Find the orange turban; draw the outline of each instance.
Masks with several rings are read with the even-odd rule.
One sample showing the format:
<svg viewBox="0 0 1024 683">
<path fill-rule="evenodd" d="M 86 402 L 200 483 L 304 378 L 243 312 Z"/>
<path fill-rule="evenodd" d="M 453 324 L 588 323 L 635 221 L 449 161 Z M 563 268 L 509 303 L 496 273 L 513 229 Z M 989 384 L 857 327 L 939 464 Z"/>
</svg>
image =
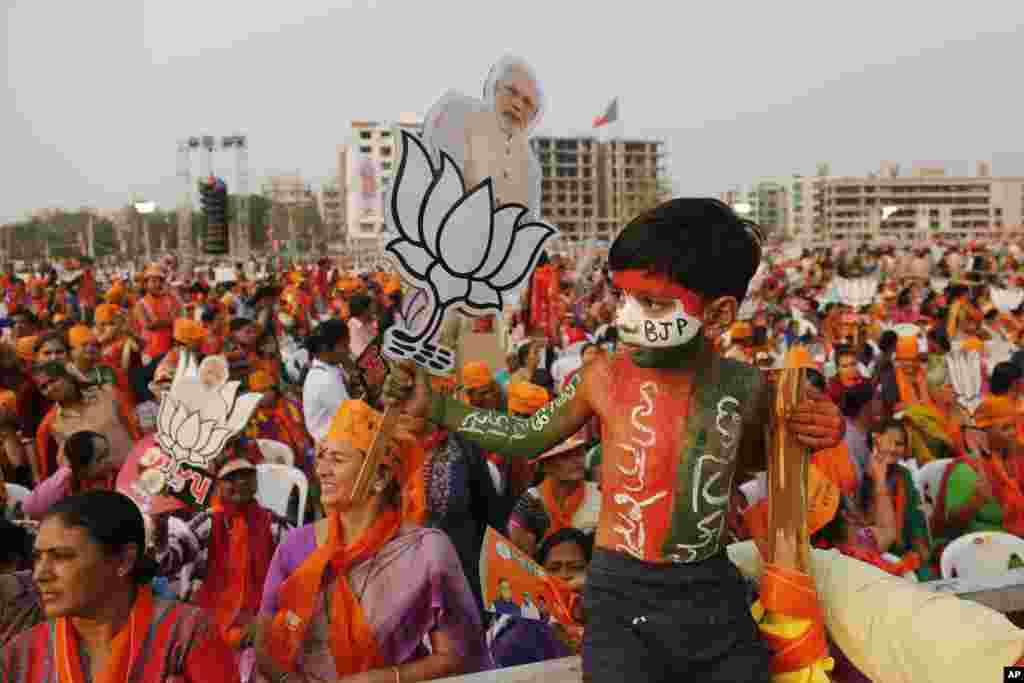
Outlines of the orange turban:
<svg viewBox="0 0 1024 683">
<path fill-rule="evenodd" d="M 1017 419 L 1017 413 L 1015 403 L 1012 398 L 1006 395 L 988 395 L 984 399 L 974 415 L 975 425 L 980 428 L 986 428 L 1011 422 Z"/>
<path fill-rule="evenodd" d="M 463 368 L 462 374 L 463 380 L 463 384 L 466 389 L 476 389 L 484 387 L 493 382 L 493 377 L 488 364 L 484 361 L 474 361 L 466 364 Z"/>
<path fill-rule="evenodd" d="M 972 336 L 965 340 L 961 345 L 962 350 L 966 352 L 975 352 L 982 353 L 985 345 L 981 339 Z"/>
<path fill-rule="evenodd" d="M 455 376 L 450 375 L 444 376 L 431 376 L 430 379 L 431 386 L 434 391 L 440 393 L 449 393 L 455 388 L 456 384 Z"/>
<path fill-rule="evenodd" d="M 143 273 L 143 279 L 157 278 L 164 279 L 166 276 L 162 268 L 155 264 L 146 267 Z"/>
<path fill-rule="evenodd" d="M 332 419 L 327 437 L 327 441 L 347 441 L 363 452 L 368 452 L 373 442 L 374 437 L 380 426 L 383 416 L 363 401 L 355 400 L 344 400 Z"/>
<path fill-rule="evenodd" d="M 274 379 L 271 374 L 263 370 L 256 370 L 249 375 L 248 380 L 249 389 L 254 392 L 262 392 L 274 388 Z"/>
<path fill-rule="evenodd" d="M 104 299 L 113 304 L 119 303 L 125 297 L 125 288 L 122 283 L 118 280 L 107 292 Z"/>
<path fill-rule="evenodd" d="M 17 407 L 17 395 L 12 391 L 4 389 L 5 390 L 0 390 L 0 407 L 12 412 L 15 412 Z"/>
<path fill-rule="evenodd" d="M 35 357 L 35 345 L 38 339 L 37 336 L 20 337 L 16 343 L 16 355 L 22 360 L 28 362 L 33 362 Z"/>
<path fill-rule="evenodd" d="M 119 308 L 111 304 L 101 304 L 96 307 L 94 315 L 95 323 L 102 324 L 111 323 L 115 321 Z"/>
<path fill-rule="evenodd" d="M 208 333 L 205 327 L 197 321 L 185 318 L 179 318 L 174 321 L 173 330 L 173 336 L 174 340 L 182 344 L 189 345 L 200 343 L 205 339 Z"/>
<path fill-rule="evenodd" d="M 730 336 L 732 340 L 746 339 L 752 337 L 753 333 L 753 329 L 749 322 L 741 321 L 733 324 Z"/>
<path fill-rule="evenodd" d="M 68 337 L 71 348 L 78 348 L 97 341 L 90 327 L 82 325 L 76 325 L 69 330 Z"/>
<path fill-rule="evenodd" d="M 532 415 L 550 400 L 547 392 L 542 386 L 526 382 L 514 382 L 509 385 L 508 392 L 508 407 L 510 412 Z"/>
<path fill-rule="evenodd" d="M 399 278 L 389 278 L 383 286 L 383 293 L 386 295 L 390 295 L 401 291 L 401 284 Z"/>
<path fill-rule="evenodd" d="M 902 336 L 898 338 L 895 354 L 895 359 L 903 361 L 911 361 L 918 360 L 920 353 L 917 336 Z"/>
</svg>

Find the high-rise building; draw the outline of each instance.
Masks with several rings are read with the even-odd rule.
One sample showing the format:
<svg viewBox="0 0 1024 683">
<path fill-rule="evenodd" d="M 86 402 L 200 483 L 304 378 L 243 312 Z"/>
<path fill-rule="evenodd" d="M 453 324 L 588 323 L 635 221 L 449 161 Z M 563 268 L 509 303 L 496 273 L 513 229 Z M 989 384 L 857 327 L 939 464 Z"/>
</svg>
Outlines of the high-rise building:
<svg viewBox="0 0 1024 683">
<path fill-rule="evenodd" d="M 402 114 L 396 122 L 366 121 L 352 121 L 349 142 L 338 146 L 338 174 L 339 184 L 345 197 L 345 221 L 348 246 L 355 252 L 378 252 L 385 230 L 384 201 L 398 165 L 399 141 L 395 139 L 396 130 L 405 130 L 417 134 L 422 133 L 422 123 L 415 114 Z"/>
<path fill-rule="evenodd" d="M 956 238 L 966 239 L 992 237 L 1020 231 L 1024 222 L 1024 177 L 992 177 L 990 163 L 980 162 L 977 176 L 947 176 L 944 168 L 934 164 L 914 165 L 911 175 L 901 175 L 897 163 L 884 162 L 879 173 L 863 177 L 823 176 L 806 178 L 794 177 L 790 184 L 789 223 L 790 233 L 797 237 L 860 240 L 881 237 L 903 239 Z"/>
<path fill-rule="evenodd" d="M 655 205 L 670 193 L 664 162 L 665 154 L 663 141 L 634 139 L 602 141 L 595 137 L 565 137 L 537 136 L 531 140 L 531 145 L 539 160 L 543 172 L 541 205 L 542 219 L 560 228 L 563 241 L 570 243 L 593 239 L 612 240 L 624 224 L 640 212 Z"/>
<path fill-rule="evenodd" d="M 328 240 L 344 240 L 347 234 L 345 203 L 346 195 L 343 190 L 344 186 L 339 184 L 336 180 L 331 180 L 322 185 L 318 194 L 318 207 L 321 218 L 327 229 Z"/>
</svg>

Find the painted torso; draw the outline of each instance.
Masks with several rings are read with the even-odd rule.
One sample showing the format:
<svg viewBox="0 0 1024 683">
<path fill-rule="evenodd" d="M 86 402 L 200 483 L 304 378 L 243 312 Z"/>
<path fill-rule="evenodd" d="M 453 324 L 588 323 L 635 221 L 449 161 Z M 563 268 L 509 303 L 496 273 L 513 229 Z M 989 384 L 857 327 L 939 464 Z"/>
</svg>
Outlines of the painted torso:
<svg viewBox="0 0 1024 683">
<path fill-rule="evenodd" d="M 727 511 L 742 429 L 743 413 L 749 411 L 761 389 L 760 372 L 750 366 L 721 359 L 717 369 L 688 374 L 636 367 L 628 357 L 621 354 L 609 362 L 608 372 L 592 373 L 597 385 L 586 391 L 602 422 L 604 453 L 602 468 L 602 507 L 596 545 L 643 560 L 654 562 L 698 562 L 721 551 Z"/>
</svg>

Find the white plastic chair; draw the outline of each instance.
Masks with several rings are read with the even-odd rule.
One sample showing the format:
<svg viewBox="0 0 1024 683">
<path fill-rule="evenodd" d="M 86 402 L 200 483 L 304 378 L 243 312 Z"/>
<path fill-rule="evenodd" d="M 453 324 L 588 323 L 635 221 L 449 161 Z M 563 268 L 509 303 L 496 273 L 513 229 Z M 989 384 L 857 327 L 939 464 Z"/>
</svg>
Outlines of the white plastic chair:
<svg viewBox="0 0 1024 683">
<path fill-rule="evenodd" d="M 930 520 L 938 497 L 942 479 L 947 468 L 953 464 L 953 459 L 945 458 L 926 463 L 913 473 L 914 481 L 922 500 L 922 506 L 928 519 Z"/>
<path fill-rule="evenodd" d="M 292 466 L 275 464 L 257 464 L 258 490 L 256 496 L 257 501 L 263 506 L 283 517 L 288 517 L 288 509 L 292 491 L 298 488 L 298 517 L 297 524 L 301 525 L 304 521 L 308 492 L 308 480 L 303 472 Z"/>
<path fill-rule="evenodd" d="M 294 454 L 291 448 L 286 444 L 275 440 L 265 439 L 257 439 L 258 446 L 266 462 L 270 464 L 278 464 L 294 466 Z"/>
<path fill-rule="evenodd" d="M 1004 532 L 974 532 L 958 537 L 946 546 L 940 561 L 941 571 L 943 579 L 954 578 L 984 579 L 1004 575 L 1010 568 L 1011 555 L 1015 554 L 1024 561 L 1024 539 Z"/>
<path fill-rule="evenodd" d="M 30 490 L 18 484 L 12 483 L 5 483 L 7 497 L 9 504 L 13 505 L 23 501 L 30 495 Z"/>
</svg>

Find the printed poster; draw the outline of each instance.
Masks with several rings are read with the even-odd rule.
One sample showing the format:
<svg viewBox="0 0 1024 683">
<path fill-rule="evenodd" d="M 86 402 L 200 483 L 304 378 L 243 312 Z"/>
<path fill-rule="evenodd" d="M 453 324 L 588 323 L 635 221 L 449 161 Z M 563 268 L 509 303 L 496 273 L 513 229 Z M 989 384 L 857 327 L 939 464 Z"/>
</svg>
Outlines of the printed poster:
<svg viewBox="0 0 1024 683">
<path fill-rule="evenodd" d="M 546 574 L 545 570 L 506 538 L 492 528 L 487 528 L 480 557 L 480 575 L 485 609 L 498 615 L 506 615 L 560 624 L 568 628 L 580 629 L 580 625 L 573 619 L 574 603 L 574 594 L 564 581 Z"/>
</svg>

